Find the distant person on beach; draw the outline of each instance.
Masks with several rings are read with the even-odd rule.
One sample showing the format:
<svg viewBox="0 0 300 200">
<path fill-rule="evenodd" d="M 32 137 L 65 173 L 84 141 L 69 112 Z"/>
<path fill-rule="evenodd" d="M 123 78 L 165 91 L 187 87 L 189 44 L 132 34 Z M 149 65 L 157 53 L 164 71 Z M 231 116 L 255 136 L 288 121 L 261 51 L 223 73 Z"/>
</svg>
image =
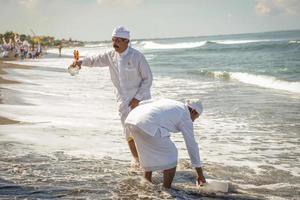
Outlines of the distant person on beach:
<svg viewBox="0 0 300 200">
<path fill-rule="evenodd" d="M 2 40 L 3 40 L 2 50 L 3 48 L 3 53 L 0 53 L 3 55 L 0 55 L 4 58 L 8 58 L 9 56 L 9 52 L 13 49 L 12 45 L 12 41 L 10 38 L 8 44 L 3 36 Z"/>
<path fill-rule="evenodd" d="M 23 49 L 23 57 L 26 58 L 29 50 L 30 49 L 30 45 L 28 41 L 26 40 L 24 40 L 22 45 Z"/>
<path fill-rule="evenodd" d="M 111 80 L 116 88 L 117 101 L 119 108 L 119 113 L 123 127 L 124 128 L 124 122 L 129 112 L 137 106 L 141 100 L 146 100 L 151 98 L 150 91 L 153 77 L 150 67 L 143 54 L 137 50 L 129 46 L 130 38 L 130 32 L 124 27 L 121 26 L 114 29 L 112 35 L 112 45 L 114 49 L 99 55 L 90 57 L 86 57 L 82 60 L 74 61 L 71 67 L 82 66 L 80 65 L 91 67 L 103 67 L 108 66 L 110 71 Z M 131 133 L 124 129 L 128 144 L 133 157 L 132 164 L 138 163 L 138 156 L 133 138 L 132 139 Z"/>
<path fill-rule="evenodd" d="M 20 36 L 18 34 L 14 34 L 14 53 L 15 53 L 14 57 L 17 58 L 20 54 L 20 49 L 22 45 L 22 41 L 20 40 Z"/>
<path fill-rule="evenodd" d="M 59 53 L 59 57 L 61 57 L 62 43 L 60 43 L 58 47 Z"/>
<path fill-rule="evenodd" d="M 39 58 L 42 54 L 42 48 L 40 42 L 37 43 L 36 56 L 34 57 Z"/>
<path fill-rule="evenodd" d="M 125 122 L 125 128 L 130 130 L 135 142 L 139 156 L 141 166 L 144 170 L 144 178 L 151 182 L 152 176 L 152 171 L 163 170 L 163 186 L 166 188 L 170 188 L 176 171 L 178 152 L 176 147 L 170 138 L 170 132 L 174 133 L 181 132 L 185 141 L 190 159 L 193 167 L 195 168 L 198 176 L 197 179 L 199 185 L 205 184 L 206 180 L 203 174 L 198 145 L 194 138 L 193 121 L 199 117 L 203 110 L 201 102 L 198 100 L 187 100 L 185 104 L 181 102 L 168 99 L 163 99 L 156 101 L 150 100 L 144 101 L 135 109 L 130 112 Z"/>
</svg>

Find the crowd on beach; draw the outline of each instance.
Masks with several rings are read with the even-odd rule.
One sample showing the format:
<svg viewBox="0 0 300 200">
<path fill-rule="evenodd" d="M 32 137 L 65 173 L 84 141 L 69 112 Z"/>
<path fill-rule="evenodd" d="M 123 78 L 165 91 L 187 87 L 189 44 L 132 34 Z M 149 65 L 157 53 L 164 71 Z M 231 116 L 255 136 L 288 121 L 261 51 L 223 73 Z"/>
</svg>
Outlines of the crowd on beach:
<svg viewBox="0 0 300 200">
<path fill-rule="evenodd" d="M 58 52 L 61 57 L 61 51 L 63 47 L 74 47 L 83 46 L 84 42 L 76 40 L 72 40 L 72 38 L 66 39 L 57 39 L 53 36 L 37 35 L 32 31 L 33 35 L 29 35 L 16 33 L 12 31 L 8 31 L 4 33 L 0 33 L 0 58 L 8 58 L 33 59 L 38 58 L 47 53 L 48 48 L 57 48 L 59 52 Z"/>
<path fill-rule="evenodd" d="M 7 58 L 12 57 L 19 58 L 23 59 L 30 58 L 34 59 L 40 57 L 42 54 L 42 47 L 40 43 L 38 41 L 36 45 L 34 43 L 30 43 L 25 39 L 21 40 L 18 34 L 15 34 L 14 38 L 9 38 L 9 39 L 8 43 L 4 37 L 2 39 L 3 44 L 0 44 L 0 58 Z"/>
</svg>

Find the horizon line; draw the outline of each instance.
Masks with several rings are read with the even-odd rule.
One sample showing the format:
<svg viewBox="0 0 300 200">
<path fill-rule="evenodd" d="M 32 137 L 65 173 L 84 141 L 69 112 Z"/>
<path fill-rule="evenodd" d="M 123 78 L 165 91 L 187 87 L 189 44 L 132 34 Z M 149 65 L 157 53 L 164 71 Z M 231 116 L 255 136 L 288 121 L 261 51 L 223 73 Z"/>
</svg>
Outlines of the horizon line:
<svg viewBox="0 0 300 200">
<path fill-rule="evenodd" d="M 190 36 L 168 37 L 159 37 L 147 38 L 143 38 L 131 39 L 130 41 L 150 40 L 168 39 L 174 39 L 189 38 L 206 37 L 221 36 L 236 35 L 253 34 L 265 33 L 278 32 L 298 31 L 300 31 L 300 29 L 288 29 L 284 30 L 274 30 L 258 32 L 245 32 L 241 33 L 225 34 L 210 34 L 206 35 Z M 111 42 L 111 40 L 97 40 L 87 41 L 83 40 L 82 42 Z M 300 40 L 300 37 L 299 38 Z"/>
</svg>

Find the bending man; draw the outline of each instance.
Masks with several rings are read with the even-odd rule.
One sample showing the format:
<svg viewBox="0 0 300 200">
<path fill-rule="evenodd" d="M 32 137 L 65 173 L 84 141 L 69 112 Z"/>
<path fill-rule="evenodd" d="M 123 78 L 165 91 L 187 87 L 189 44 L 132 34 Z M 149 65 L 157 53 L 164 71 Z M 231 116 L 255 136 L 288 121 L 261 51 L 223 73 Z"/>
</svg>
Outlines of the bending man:
<svg viewBox="0 0 300 200">
<path fill-rule="evenodd" d="M 141 103 L 137 108 L 130 112 L 125 122 L 125 127 L 130 130 L 135 141 L 135 142 L 139 156 L 141 166 L 144 170 L 144 178 L 151 182 L 152 175 L 152 171 L 163 170 L 164 175 L 163 186 L 170 189 L 176 170 L 178 154 L 177 149 L 174 144 L 170 139 L 170 132 L 174 133 L 181 132 L 184 138 L 192 165 L 195 168 L 198 175 L 198 182 L 200 185 L 206 181 L 201 168 L 202 164 L 200 158 L 198 145 L 194 137 L 193 124 L 194 120 L 198 118 L 202 112 L 202 105 L 200 101 L 194 100 L 188 100 L 186 104 L 177 101 L 166 99 L 155 101 L 148 100 Z"/>
</svg>

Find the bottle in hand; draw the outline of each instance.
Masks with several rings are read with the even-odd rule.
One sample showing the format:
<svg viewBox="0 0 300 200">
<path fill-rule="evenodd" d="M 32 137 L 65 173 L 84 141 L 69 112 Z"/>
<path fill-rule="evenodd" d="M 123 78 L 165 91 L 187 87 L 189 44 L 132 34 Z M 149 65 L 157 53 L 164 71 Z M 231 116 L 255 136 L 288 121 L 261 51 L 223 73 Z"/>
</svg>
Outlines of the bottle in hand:
<svg viewBox="0 0 300 200">
<path fill-rule="evenodd" d="M 79 70 L 82 68 L 80 67 L 82 66 L 78 65 L 79 57 L 79 52 L 78 50 L 74 50 L 73 54 L 74 56 L 74 60 L 73 64 L 71 64 L 68 68 L 68 72 L 73 76 L 79 73 Z"/>
</svg>

